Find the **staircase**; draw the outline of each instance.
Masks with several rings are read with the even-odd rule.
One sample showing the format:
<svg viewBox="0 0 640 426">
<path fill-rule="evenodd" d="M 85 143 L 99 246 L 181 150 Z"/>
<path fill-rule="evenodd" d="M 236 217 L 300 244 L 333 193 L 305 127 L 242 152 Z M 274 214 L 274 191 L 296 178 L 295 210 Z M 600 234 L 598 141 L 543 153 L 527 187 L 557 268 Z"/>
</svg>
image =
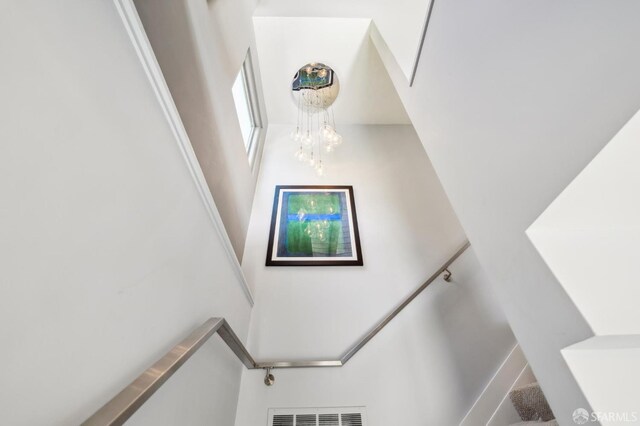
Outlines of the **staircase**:
<svg viewBox="0 0 640 426">
<path fill-rule="evenodd" d="M 552 411 L 538 383 L 534 382 L 514 389 L 509 393 L 509 397 L 522 422 L 515 423 L 510 426 L 538 425 L 542 424 L 550 426 L 557 426 L 558 424 Z"/>
</svg>

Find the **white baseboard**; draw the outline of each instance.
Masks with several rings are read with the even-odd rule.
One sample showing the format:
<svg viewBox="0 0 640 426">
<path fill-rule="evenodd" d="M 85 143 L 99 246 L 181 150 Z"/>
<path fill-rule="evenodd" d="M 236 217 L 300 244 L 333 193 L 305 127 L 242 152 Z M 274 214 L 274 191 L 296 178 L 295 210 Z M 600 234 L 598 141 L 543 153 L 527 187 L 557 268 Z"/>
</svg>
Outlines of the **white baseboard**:
<svg viewBox="0 0 640 426">
<path fill-rule="evenodd" d="M 509 391 L 515 386 L 521 385 L 523 381 L 529 380 L 532 376 L 526 359 L 518 344 L 511 351 L 475 402 L 467 414 L 460 423 L 460 426 L 476 426 L 480 425 L 495 426 L 505 426 L 513 422 L 511 421 L 514 413 L 517 415 L 511 405 L 508 395 Z M 516 417 L 515 421 L 520 421 Z"/>
<path fill-rule="evenodd" d="M 498 407 L 485 426 L 505 426 L 520 422 L 522 421 L 519 415 L 515 409 L 509 397 L 510 390 L 535 382 L 536 379 L 529 365 L 527 364 L 509 390 L 506 394 Z"/>
</svg>

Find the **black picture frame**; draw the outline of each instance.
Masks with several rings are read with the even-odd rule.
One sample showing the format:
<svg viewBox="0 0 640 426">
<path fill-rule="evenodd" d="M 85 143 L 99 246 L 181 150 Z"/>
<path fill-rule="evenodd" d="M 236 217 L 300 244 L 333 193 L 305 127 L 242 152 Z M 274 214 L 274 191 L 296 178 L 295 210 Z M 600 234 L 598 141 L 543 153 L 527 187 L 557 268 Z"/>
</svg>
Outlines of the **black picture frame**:
<svg viewBox="0 0 640 426">
<path fill-rule="evenodd" d="M 275 190 L 268 244 L 266 260 L 265 266 L 363 266 L 363 259 L 357 217 L 355 200 L 353 187 L 349 185 L 276 185 Z M 280 231 L 280 223 L 278 223 L 278 211 L 281 206 L 281 197 L 288 189 L 292 192 L 303 192 L 306 190 L 317 192 L 341 192 L 346 193 L 346 199 L 348 199 L 347 210 L 348 218 L 351 229 L 350 237 L 352 246 L 352 256 L 343 259 L 340 257 L 316 259 L 312 256 L 289 257 L 279 258 L 273 254 L 277 253 L 276 242 L 276 233 Z"/>
</svg>

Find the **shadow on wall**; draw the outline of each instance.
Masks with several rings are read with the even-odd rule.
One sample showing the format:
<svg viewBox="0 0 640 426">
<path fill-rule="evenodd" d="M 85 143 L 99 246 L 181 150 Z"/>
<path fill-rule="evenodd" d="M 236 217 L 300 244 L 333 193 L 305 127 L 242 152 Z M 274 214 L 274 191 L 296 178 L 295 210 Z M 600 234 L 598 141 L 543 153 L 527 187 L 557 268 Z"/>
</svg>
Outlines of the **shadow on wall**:
<svg viewBox="0 0 640 426">
<path fill-rule="evenodd" d="M 229 34 L 224 34 L 219 26 L 214 24 L 215 11 L 209 12 L 207 3 L 165 0 L 134 0 L 137 9 L 198 160 L 238 259 L 242 259 L 256 179 L 249 165 L 235 109 L 231 88 L 250 43 L 250 37 L 245 35 L 246 44 L 227 44 Z M 238 27 L 248 26 L 252 30 L 250 13 L 243 19 L 239 19 Z M 220 59 L 239 56 L 243 59 L 232 61 Z M 242 2 L 237 2 L 240 8 Z"/>
</svg>

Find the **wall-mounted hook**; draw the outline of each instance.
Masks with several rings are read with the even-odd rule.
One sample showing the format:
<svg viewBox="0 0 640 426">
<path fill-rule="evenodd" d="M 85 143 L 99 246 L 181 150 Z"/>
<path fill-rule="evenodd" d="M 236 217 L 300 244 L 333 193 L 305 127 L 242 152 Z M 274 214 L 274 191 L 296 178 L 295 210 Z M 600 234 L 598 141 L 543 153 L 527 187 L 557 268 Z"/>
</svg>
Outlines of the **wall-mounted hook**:
<svg viewBox="0 0 640 426">
<path fill-rule="evenodd" d="M 447 269 L 446 269 L 442 272 L 444 272 L 444 276 L 443 277 L 446 282 L 450 282 L 451 281 L 452 273 Z"/>
<path fill-rule="evenodd" d="M 274 384 L 275 380 L 275 379 L 274 375 L 270 373 L 271 369 L 272 368 L 266 368 L 266 374 L 264 380 L 265 385 L 267 386 L 271 386 Z"/>
</svg>

